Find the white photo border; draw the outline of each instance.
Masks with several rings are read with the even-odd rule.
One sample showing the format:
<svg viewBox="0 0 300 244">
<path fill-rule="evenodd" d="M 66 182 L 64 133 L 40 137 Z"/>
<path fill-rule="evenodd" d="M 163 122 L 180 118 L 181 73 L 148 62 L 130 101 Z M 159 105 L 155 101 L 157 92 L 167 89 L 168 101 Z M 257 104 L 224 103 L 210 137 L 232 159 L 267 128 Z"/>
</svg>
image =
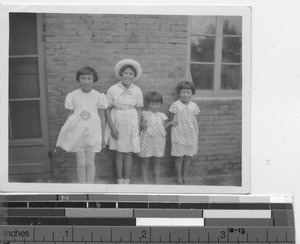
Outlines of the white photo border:
<svg viewBox="0 0 300 244">
<path fill-rule="evenodd" d="M 250 193 L 251 131 L 251 53 L 252 49 L 251 44 L 251 6 L 228 6 L 206 5 L 119 5 L 31 5 L 15 5 L 5 4 L 0 6 L 0 34 L 1 38 L 0 57 L 1 68 L 0 77 L 1 82 L 0 97 L 0 143 L 0 192 L 45 193 L 107 193 L 162 194 L 246 194 Z M 242 163 L 241 176 L 242 174 L 241 186 L 219 186 L 167 185 L 145 185 L 89 184 L 25 183 L 17 183 L 8 181 L 8 116 L 8 74 L 9 66 L 8 62 L 9 46 L 9 12 L 58 13 L 83 14 L 89 13 L 92 14 L 135 14 L 144 15 L 148 14 L 163 15 L 186 15 L 190 16 L 203 15 L 214 15 L 243 16 L 242 41 L 242 75 L 243 79 L 242 94 Z"/>
</svg>

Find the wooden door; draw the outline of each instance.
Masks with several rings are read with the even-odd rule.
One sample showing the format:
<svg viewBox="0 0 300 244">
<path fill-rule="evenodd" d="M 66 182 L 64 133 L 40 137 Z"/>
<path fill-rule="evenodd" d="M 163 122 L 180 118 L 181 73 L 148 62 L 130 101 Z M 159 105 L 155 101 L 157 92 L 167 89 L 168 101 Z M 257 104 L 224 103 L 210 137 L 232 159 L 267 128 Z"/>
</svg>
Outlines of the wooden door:
<svg viewBox="0 0 300 244">
<path fill-rule="evenodd" d="M 44 74 L 44 70 L 42 38 L 42 17 L 34 13 L 12 13 L 10 17 L 9 66 L 9 175 L 18 174 L 47 173 L 51 171 L 50 163 L 48 158 L 49 142 L 47 116 L 46 93 L 46 88 Z"/>
</svg>

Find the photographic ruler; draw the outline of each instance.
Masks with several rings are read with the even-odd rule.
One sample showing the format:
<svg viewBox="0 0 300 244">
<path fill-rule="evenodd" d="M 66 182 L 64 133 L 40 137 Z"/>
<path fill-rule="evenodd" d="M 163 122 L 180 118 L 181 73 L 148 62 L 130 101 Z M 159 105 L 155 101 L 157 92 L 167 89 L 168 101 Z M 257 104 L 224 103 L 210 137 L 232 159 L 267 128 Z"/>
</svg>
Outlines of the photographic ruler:
<svg viewBox="0 0 300 244">
<path fill-rule="evenodd" d="M 210 243 L 230 243 L 234 244 L 238 243 L 267 244 L 295 243 L 295 230 L 293 200 L 291 196 L 204 196 L 174 195 L 122 195 L 100 194 L 29 194 L 25 195 L 11 194 L 1 194 L 0 199 L 0 243 L 13 244 L 29 243 L 36 244 L 41 243 L 48 244 L 85 243 L 97 243 L 112 244 L 133 243 L 137 244 L 150 243 L 199 244 Z"/>
</svg>

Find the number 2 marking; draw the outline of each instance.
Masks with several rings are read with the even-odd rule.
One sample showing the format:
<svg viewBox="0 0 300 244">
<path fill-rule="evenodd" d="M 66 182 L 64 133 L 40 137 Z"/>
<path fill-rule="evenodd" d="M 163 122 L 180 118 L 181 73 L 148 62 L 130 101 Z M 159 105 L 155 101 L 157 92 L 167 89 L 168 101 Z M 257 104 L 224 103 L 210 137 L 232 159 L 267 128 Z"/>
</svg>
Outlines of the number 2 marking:
<svg viewBox="0 0 300 244">
<path fill-rule="evenodd" d="M 142 238 L 146 238 L 147 236 L 146 237 L 147 233 L 144 229 L 142 232 Z"/>
</svg>

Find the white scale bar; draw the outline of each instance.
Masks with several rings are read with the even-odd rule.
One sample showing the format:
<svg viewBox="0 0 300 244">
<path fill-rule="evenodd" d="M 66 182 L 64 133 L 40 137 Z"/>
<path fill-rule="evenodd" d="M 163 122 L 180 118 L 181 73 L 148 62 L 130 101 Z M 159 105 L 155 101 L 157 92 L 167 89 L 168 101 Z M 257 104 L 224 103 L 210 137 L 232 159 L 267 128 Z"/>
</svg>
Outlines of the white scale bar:
<svg viewBox="0 0 300 244">
<path fill-rule="evenodd" d="M 271 218 L 271 214 L 272 214 L 271 210 L 203 210 L 203 218 L 251 218 L 263 218 L 263 219 L 267 218 Z"/>
<path fill-rule="evenodd" d="M 136 218 L 136 226 L 204 226 L 204 219 L 202 218 Z"/>
</svg>

